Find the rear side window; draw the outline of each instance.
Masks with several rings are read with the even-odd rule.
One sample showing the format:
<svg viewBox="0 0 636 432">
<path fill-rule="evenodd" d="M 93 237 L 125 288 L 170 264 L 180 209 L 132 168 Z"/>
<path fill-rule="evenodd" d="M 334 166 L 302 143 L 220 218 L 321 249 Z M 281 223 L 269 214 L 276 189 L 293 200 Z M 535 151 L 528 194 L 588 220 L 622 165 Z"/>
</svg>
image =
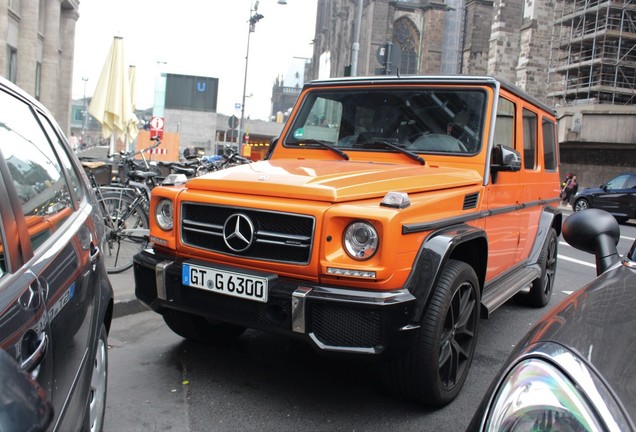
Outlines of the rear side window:
<svg viewBox="0 0 636 432">
<path fill-rule="evenodd" d="M 553 121 L 543 118 L 543 141 L 544 163 L 545 169 L 548 171 L 555 171 L 557 167 L 556 132 L 556 127 Z"/>
<path fill-rule="evenodd" d="M 538 119 L 537 114 L 524 108 L 523 111 L 523 135 L 524 157 L 524 169 L 534 169 L 536 166 L 536 159 Z"/>
<path fill-rule="evenodd" d="M 64 170 L 46 135 L 37 120 L 34 113 L 27 104 L 3 92 L 0 92 L 0 150 L 8 166 L 14 187 L 20 202 L 34 252 L 38 249 L 52 234 L 74 211 L 73 196 L 67 182 Z"/>
</svg>

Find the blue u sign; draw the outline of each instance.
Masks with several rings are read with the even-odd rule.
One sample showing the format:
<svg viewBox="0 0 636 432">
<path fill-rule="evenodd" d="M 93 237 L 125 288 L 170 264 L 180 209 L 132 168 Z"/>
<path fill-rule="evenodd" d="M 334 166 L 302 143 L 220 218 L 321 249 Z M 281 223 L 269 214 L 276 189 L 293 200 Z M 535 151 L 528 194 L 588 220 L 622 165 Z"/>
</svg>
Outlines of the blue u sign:
<svg viewBox="0 0 636 432">
<path fill-rule="evenodd" d="M 202 92 L 204 92 L 206 89 L 206 82 L 197 82 L 197 91 Z"/>
</svg>

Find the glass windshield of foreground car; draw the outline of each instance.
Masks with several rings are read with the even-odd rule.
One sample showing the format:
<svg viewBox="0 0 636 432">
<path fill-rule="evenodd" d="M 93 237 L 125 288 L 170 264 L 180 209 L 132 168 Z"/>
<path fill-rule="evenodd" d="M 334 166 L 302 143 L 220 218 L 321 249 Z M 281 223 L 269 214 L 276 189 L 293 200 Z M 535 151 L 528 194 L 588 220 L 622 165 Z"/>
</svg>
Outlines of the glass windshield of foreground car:
<svg viewBox="0 0 636 432">
<path fill-rule="evenodd" d="M 307 96 L 291 128 L 292 135 L 285 140 L 284 146 L 293 146 L 312 143 L 350 151 L 398 151 L 416 160 L 413 153 L 443 153 L 469 155 L 477 153 L 481 149 L 486 97 L 486 93 L 478 89 L 414 88 L 404 89 L 394 87 L 358 90 L 349 87 L 337 90 L 315 90 Z"/>
</svg>

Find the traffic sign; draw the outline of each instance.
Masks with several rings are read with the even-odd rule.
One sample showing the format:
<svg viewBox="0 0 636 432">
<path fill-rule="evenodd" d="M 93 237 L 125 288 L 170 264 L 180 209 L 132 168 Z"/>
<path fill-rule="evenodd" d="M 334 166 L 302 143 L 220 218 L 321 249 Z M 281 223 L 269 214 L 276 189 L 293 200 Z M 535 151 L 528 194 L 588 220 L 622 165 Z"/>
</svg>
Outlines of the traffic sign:
<svg viewBox="0 0 636 432">
<path fill-rule="evenodd" d="M 160 138 L 158 139 L 163 139 L 164 125 L 164 118 L 162 117 L 152 117 L 149 123 L 150 127 L 151 137 L 155 137 L 156 136 Z"/>
<path fill-rule="evenodd" d="M 228 125 L 230 128 L 231 129 L 236 129 L 239 123 L 239 119 L 234 115 L 233 115 L 228 118 Z"/>
</svg>

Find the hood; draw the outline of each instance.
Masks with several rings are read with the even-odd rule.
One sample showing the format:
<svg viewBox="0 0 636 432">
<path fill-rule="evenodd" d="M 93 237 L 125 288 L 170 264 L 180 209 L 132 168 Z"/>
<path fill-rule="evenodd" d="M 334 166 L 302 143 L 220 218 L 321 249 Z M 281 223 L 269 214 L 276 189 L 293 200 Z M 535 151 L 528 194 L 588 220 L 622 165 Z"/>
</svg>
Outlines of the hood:
<svg viewBox="0 0 636 432">
<path fill-rule="evenodd" d="M 340 202 L 381 197 L 388 191 L 399 191 L 413 193 L 470 186 L 481 184 L 481 178 L 475 170 L 414 164 L 410 165 L 349 161 L 284 159 L 280 160 L 264 161 L 242 165 L 212 173 L 191 180 L 185 185 L 189 190 L 270 196 L 331 202 Z"/>
</svg>

